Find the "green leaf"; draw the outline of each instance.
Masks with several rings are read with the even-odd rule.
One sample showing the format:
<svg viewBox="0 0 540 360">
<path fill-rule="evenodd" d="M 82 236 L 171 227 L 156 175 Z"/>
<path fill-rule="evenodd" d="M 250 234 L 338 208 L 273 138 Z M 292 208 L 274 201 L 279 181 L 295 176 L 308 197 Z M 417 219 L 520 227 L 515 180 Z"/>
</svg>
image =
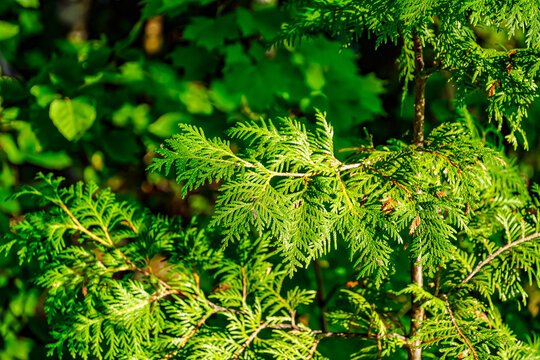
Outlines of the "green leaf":
<svg viewBox="0 0 540 360">
<path fill-rule="evenodd" d="M 54 169 L 59 170 L 64 169 L 72 164 L 71 157 L 64 151 L 59 152 L 32 153 L 30 153 L 25 155 L 25 160 L 28 162 L 41 167 L 49 169 Z"/>
<path fill-rule="evenodd" d="M 18 34 L 20 30 L 20 28 L 18 25 L 3 21 L 0 20 L 0 41 L 8 40 L 8 39 L 12 38 Z"/>
<path fill-rule="evenodd" d="M 283 14 L 278 8 L 274 8 L 257 11 L 249 11 L 241 7 L 237 12 L 238 21 L 238 25 L 240 28 L 243 35 L 247 36 L 259 34 L 265 39 L 273 39 L 279 31 L 283 20 Z"/>
<path fill-rule="evenodd" d="M 53 100 L 61 98 L 60 94 L 56 93 L 50 86 L 46 85 L 34 85 L 30 90 L 30 92 L 36 99 L 37 104 L 42 108 L 46 108 Z"/>
<path fill-rule="evenodd" d="M 67 98 L 65 100 L 57 99 L 52 102 L 49 111 L 49 115 L 54 124 L 62 135 L 67 139 L 71 141 L 79 139 L 92 125 L 96 118 L 96 111 L 94 106 L 90 104 L 89 98 L 81 97 L 71 99 Z"/>
<path fill-rule="evenodd" d="M 39 35 L 43 30 L 43 24 L 40 18 L 41 14 L 37 11 L 31 10 L 23 10 L 19 15 L 19 23 L 21 27 L 21 32 L 26 35 L 35 34 Z"/>
<path fill-rule="evenodd" d="M 309 87 L 314 90 L 320 90 L 325 86 L 325 81 L 323 69 L 321 65 L 312 63 L 310 63 L 306 71 L 306 82 Z"/>
<path fill-rule="evenodd" d="M 215 107 L 222 111 L 227 112 L 233 111 L 240 106 L 241 102 L 241 93 L 231 93 L 222 81 L 214 81 L 210 92 L 210 96 L 213 103 Z"/>
<path fill-rule="evenodd" d="M 125 127 L 129 125 L 127 124 L 132 124 L 136 134 L 138 134 L 145 130 L 148 125 L 149 121 L 149 116 L 150 108 L 147 104 L 143 104 L 136 106 L 129 103 L 125 103 L 118 110 L 114 112 L 112 116 L 113 124 L 120 127 Z"/>
<path fill-rule="evenodd" d="M 20 108 L 16 107 L 13 107 L 9 108 L 1 109 L 0 114 L 0 119 L 4 120 L 5 121 L 10 121 L 17 120 L 18 117 L 20 113 Z"/>
<path fill-rule="evenodd" d="M 200 17 L 194 18 L 192 23 L 185 28 L 184 35 L 184 39 L 192 40 L 197 44 L 209 50 L 212 50 L 224 44 L 226 39 L 234 39 L 239 35 L 236 23 L 236 19 L 233 15 L 229 14 L 216 19 Z"/>
<path fill-rule="evenodd" d="M 171 113 L 167 113 L 161 116 L 154 122 L 148 126 L 148 131 L 155 135 L 163 138 L 172 136 L 174 134 L 179 132 L 178 123 L 186 123 L 190 120 L 189 115 L 182 113 L 176 112 Z"/>
<path fill-rule="evenodd" d="M 18 164 L 22 163 L 24 160 L 24 154 L 22 154 L 12 137 L 11 134 L 0 134 L 0 147 L 7 156 L 8 159 L 11 163 Z"/>
<path fill-rule="evenodd" d="M 39 0 L 16 0 L 20 5 L 26 8 L 39 8 L 40 4 Z"/>
<path fill-rule="evenodd" d="M 211 103 L 209 98 L 208 91 L 204 86 L 198 83 L 192 82 L 187 84 L 184 92 L 180 94 L 180 100 L 185 104 L 187 108 L 190 113 L 199 114 L 210 115 L 213 111 L 213 107 Z"/>
</svg>

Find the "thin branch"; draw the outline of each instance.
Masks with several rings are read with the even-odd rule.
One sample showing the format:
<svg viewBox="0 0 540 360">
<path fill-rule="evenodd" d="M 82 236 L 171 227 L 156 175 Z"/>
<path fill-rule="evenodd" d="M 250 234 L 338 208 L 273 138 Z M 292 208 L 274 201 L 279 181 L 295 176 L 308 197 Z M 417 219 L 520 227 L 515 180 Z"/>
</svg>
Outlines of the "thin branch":
<svg viewBox="0 0 540 360">
<path fill-rule="evenodd" d="M 74 223 L 76 225 L 72 228 L 76 230 L 77 230 L 89 236 L 89 237 L 105 246 L 110 247 L 115 245 L 111 241 L 110 243 L 106 240 L 102 239 L 84 227 L 78 220 L 71 212 L 63 202 L 60 202 L 59 205 L 64 212 L 69 216 Z"/>
<path fill-rule="evenodd" d="M 171 285 L 166 282 L 158 276 L 149 272 L 147 269 L 136 266 L 119 248 L 115 248 L 124 261 L 130 266 L 132 271 L 137 271 L 143 274 L 147 277 L 152 278 L 150 277 L 155 277 L 160 284 L 167 289 L 171 288 Z"/>
<path fill-rule="evenodd" d="M 437 156 L 443 159 L 449 163 L 449 164 L 457 169 L 459 174 L 462 174 L 462 171 L 460 167 L 447 157 L 435 151 L 419 147 L 413 150 L 421 152 L 426 152 Z"/>
<path fill-rule="evenodd" d="M 396 186 L 402 188 L 408 195 L 412 194 L 412 191 L 408 189 L 402 184 L 397 181 L 390 176 L 383 173 L 375 168 L 371 166 L 365 166 L 365 168 L 375 172 L 387 181 L 388 181 L 392 183 Z"/>
<path fill-rule="evenodd" d="M 521 244 L 527 242 L 534 240 L 540 237 L 540 232 L 538 232 L 510 243 L 498 249 L 498 250 L 491 254 L 484 260 L 477 265 L 466 278 L 462 281 L 461 285 L 468 283 L 483 267 L 489 263 L 499 255 L 505 251 L 506 251 L 513 247 Z"/>
<path fill-rule="evenodd" d="M 442 296 L 446 304 L 447 309 L 449 314 L 449 316 L 454 327 L 467 346 L 471 352 L 475 360 L 478 360 L 477 354 L 467 338 L 463 333 L 457 324 L 457 323 L 451 309 L 450 304 L 446 295 Z"/>
<path fill-rule="evenodd" d="M 124 220 L 121 223 L 127 226 L 136 234 L 138 234 L 138 232 L 134 225 L 132 225 L 134 224 L 128 221 Z"/>
<path fill-rule="evenodd" d="M 170 353 L 164 356 L 161 360 L 166 360 L 172 358 L 172 357 L 177 355 L 180 349 L 184 347 L 191 338 L 205 323 L 210 317 L 216 313 L 215 311 L 211 311 L 211 312 L 202 317 L 197 323 L 195 327 L 182 337 L 180 341 L 180 344 L 177 349 Z"/>
<path fill-rule="evenodd" d="M 343 148 L 338 150 L 339 153 L 346 152 L 352 152 L 350 151 L 359 152 L 369 152 L 377 150 L 374 147 L 370 146 L 360 146 L 358 147 L 353 147 Z"/>
<path fill-rule="evenodd" d="M 405 343 L 407 343 L 409 339 L 405 336 L 400 334 L 394 333 L 384 335 L 378 334 L 366 334 L 347 332 L 324 332 L 319 330 L 315 330 L 314 333 L 319 336 L 323 338 L 329 337 L 348 338 L 358 338 L 371 339 L 392 338 L 396 338 L 401 340 Z"/>
<path fill-rule="evenodd" d="M 355 215 L 359 217 L 361 217 L 358 213 L 354 208 L 354 205 L 348 194 L 347 190 L 345 186 L 342 181 L 341 176 L 339 172 L 336 172 L 338 182 L 342 190 L 345 197 L 345 199 L 350 211 Z"/>
<path fill-rule="evenodd" d="M 377 338 L 377 359 L 381 359 L 382 357 L 382 343 L 380 338 Z"/>
<path fill-rule="evenodd" d="M 414 90 L 415 94 L 414 111 L 413 138 L 414 145 L 418 148 L 423 147 L 424 143 L 425 100 L 425 94 L 426 76 L 422 74 L 424 70 L 423 47 L 420 37 L 415 33 L 413 35 L 413 44 L 415 63 L 415 85 Z M 411 301 L 411 322 L 409 334 L 409 338 L 414 338 L 425 316 L 425 309 L 422 305 L 422 301 L 413 294 Z M 422 252 L 419 252 L 418 256 L 411 261 L 411 283 L 416 284 L 419 288 L 423 288 L 423 267 L 421 263 Z M 418 339 L 409 344 L 408 351 L 408 360 L 421 360 L 422 356 L 422 350 Z M 419 243 L 422 240 L 418 239 Z"/>
<path fill-rule="evenodd" d="M 210 158 L 198 156 L 191 155 L 187 158 L 190 160 L 200 160 L 207 161 L 211 160 L 213 162 L 224 163 L 228 164 L 233 165 L 236 167 L 241 166 L 243 166 L 247 168 L 253 168 L 257 167 L 253 164 L 237 156 L 233 155 L 227 153 L 226 155 L 234 159 L 238 160 L 238 162 L 232 161 L 233 160 Z M 182 157 L 178 152 L 172 151 L 171 152 L 175 154 L 177 158 L 181 158 Z"/>
<path fill-rule="evenodd" d="M 129 308 L 127 308 L 117 313 L 118 317 L 125 314 L 142 308 L 150 304 L 170 295 L 177 294 L 181 291 L 177 290 L 168 290 L 168 291 L 160 293 L 154 293 L 151 297 L 147 299 L 142 302 L 141 303 Z"/>
<path fill-rule="evenodd" d="M 421 39 L 417 34 L 413 34 L 413 43 L 415 62 L 415 88 L 414 90 L 415 94 L 413 136 L 413 143 L 418 147 L 422 147 L 424 142 L 424 130 L 425 108 L 425 89 L 427 77 L 423 73 L 424 69 L 423 48 Z"/>
<path fill-rule="evenodd" d="M 269 174 L 273 177 L 290 177 L 305 178 L 315 176 L 320 174 L 320 172 L 309 172 L 305 173 L 285 172 L 277 172 L 268 170 Z"/>
<path fill-rule="evenodd" d="M 320 330 L 312 330 L 301 326 L 290 324 L 277 324 L 275 325 L 267 326 L 268 328 L 282 330 L 286 330 L 288 329 L 303 332 L 310 332 L 316 335 L 320 338 L 330 338 L 334 337 L 341 338 L 360 338 L 367 339 L 390 338 L 396 338 L 401 340 L 406 343 L 409 341 L 408 337 L 400 334 L 395 333 L 385 334 L 384 335 L 378 334 L 357 333 L 353 332 L 332 332 Z"/>
<path fill-rule="evenodd" d="M 131 270 L 138 271 L 142 273 L 147 277 L 151 277 L 152 275 L 148 270 L 140 268 L 133 263 L 122 251 L 115 247 L 114 243 L 111 239 L 106 227 L 102 226 L 101 227 L 106 237 L 106 240 L 104 240 L 99 237 L 83 226 L 79 221 L 67 207 L 63 202 L 59 202 L 59 205 L 64 212 L 68 215 L 75 224 L 74 229 L 79 231 L 87 235 L 92 239 L 107 247 L 111 248 L 115 248 L 126 263 L 130 266 Z M 159 283 L 167 289 L 171 287 L 170 285 L 158 277 L 156 276 Z M 133 228 L 132 228 L 135 232 L 137 231 Z"/>
<path fill-rule="evenodd" d="M 318 344 L 320 340 L 319 339 L 315 339 L 313 344 L 311 348 L 308 356 L 307 359 L 308 360 L 312 359 L 316 351 Z"/>
<path fill-rule="evenodd" d="M 260 332 L 268 326 L 268 323 L 263 323 L 251 334 L 247 340 L 236 353 L 233 358 L 233 360 L 237 360 L 240 356 L 249 346 L 254 340 Z"/>
<path fill-rule="evenodd" d="M 242 281 L 242 298 L 244 303 L 246 302 L 247 296 L 247 281 L 244 267 L 242 265 L 241 269 Z"/>
<path fill-rule="evenodd" d="M 205 302 L 216 312 L 228 312 L 236 314 L 245 314 L 242 311 L 230 308 L 226 308 L 218 305 L 210 301 L 205 299 Z"/>
<path fill-rule="evenodd" d="M 427 340 L 423 340 L 422 343 L 425 344 L 431 343 L 435 342 L 440 341 L 448 337 L 448 336 L 444 337 L 438 337 L 433 339 Z"/>
<path fill-rule="evenodd" d="M 365 162 L 360 162 L 362 163 L 344 164 L 334 170 L 340 177 L 340 173 L 344 171 L 353 169 L 362 168 L 370 170 L 376 173 L 386 180 L 392 183 L 396 186 L 401 188 L 408 194 L 413 193 L 409 189 L 390 176 L 385 174 L 373 167 L 365 164 Z M 290 172 L 279 172 L 267 170 L 270 177 L 267 181 L 268 182 L 274 177 L 285 177 L 308 178 L 322 174 L 320 171 L 302 173 Z"/>
</svg>

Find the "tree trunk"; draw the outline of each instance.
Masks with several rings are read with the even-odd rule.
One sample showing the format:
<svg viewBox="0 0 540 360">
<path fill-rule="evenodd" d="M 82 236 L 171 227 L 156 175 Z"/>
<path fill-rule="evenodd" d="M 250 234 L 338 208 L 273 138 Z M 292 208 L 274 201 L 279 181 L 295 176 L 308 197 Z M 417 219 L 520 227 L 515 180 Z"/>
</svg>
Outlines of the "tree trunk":
<svg viewBox="0 0 540 360">
<path fill-rule="evenodd" d="M 414 89 L 415 93 L 413 137 L 413 144 L 419 147 L 423 147 L 424 137 L 425 96 L 426 76 L 423 74 L 424 66 L 422 42 L 418 36 L 414 33 L 413 38 L 413 42 L 415 58 L 415 85 Z M 425 314 L 425 309 L 421 307 L 421 302 L 412 294 L 411 322 L 409 338 L 414 337 L 424 318 Z M 422 288 L 423 286 L 423 269 L 421 263 L 422 252 L 420 252 L 417 257 L 412 259 L 411 266 L 411 282 Z M 409 343 L 408 354 L 408 360 L 420 360 L 422 356 L 422 351 L 419 347 L 420 343 L 417 341 Z"/>
</svg>

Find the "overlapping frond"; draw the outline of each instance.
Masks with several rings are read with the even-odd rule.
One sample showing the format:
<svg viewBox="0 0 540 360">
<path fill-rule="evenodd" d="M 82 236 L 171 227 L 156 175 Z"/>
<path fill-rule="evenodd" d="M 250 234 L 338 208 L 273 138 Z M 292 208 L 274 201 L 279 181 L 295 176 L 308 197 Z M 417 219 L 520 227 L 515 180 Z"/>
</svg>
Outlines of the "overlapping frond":
<svg viewBox="0 0 540 360">
<path fill-rule="evenodd" d="M 527 109 L 538 95 L 536 84 L 539 78 L 540 8 L 536 1 L 459 0 L 407 0 L 403 1 L 381 0 L 316 0 L 310 1 L 296 0 L 290 2 L 295 16 L 284 29 L 282 36 L 289 41 L 296 42 L 305 37 L 325 33 L 340 41 L 347 47 L 365 33 L 375 38 L 377 46 L 385 42 L 403 43 L 400 60 L 401 74 L 406 86 L 414 77 L 414 55 L 412 49 L 412 36 L 418 36 L 424 45 L 433 48 L 437 60 L 436 67 L 450 72 L 457 88 L 457 97 L 460 102 L 472 91 L 483 91 L 489 103 L 489 115 L 500 127 L 505 120 L 511 129 L 506 139 L 515 146 L 519 143 L 515 133 L 521 134 L 523 144 L 527 148 L 527 142 L 521 126 L 523 119 L 527 117 Z M 478 43 L 476 30 L 487 27 L 504 33 L 509 37 L 524 34 L 525 48 L 497 50 L 483 47 Z"/>
<path fill-rule="evenodd" d="M 46 308 L 54 342 L 49 346 L 51 355 L 69 353 L 73 358 L 91 359 L 243 359 L 269 355 L 277 359 L 321 358 L 316 354 L 317 335 L 305 325 L 297 326 L 295 314 L 298 306 L 312 303 L 315 291 L 295 288 L 284 291 L 281 286 L 287 273 L 279 266 L 274 266 L 269 260 L 274 254 L 270 237 L 262 237 L 255 241 L 240 238 L 236 251 L 225 251 L 212 236 L 192 224 L 184 230 L 176 220 L 154 215 L 135 206 L 117 201 L 110 190 L 100 190 L 93 184 L 63 187 L 62 180 L 40 175 L 41 185 L 24 188 L 19 196 L 30 196 L 45 208 L 41 211 L 27 214 L 26 219 L 16 224 L 3 247 L 4 251 L 18 251 L 22 261 L 37 261 L 42 271 L 36 277 L 36 283 L 48 289 Z"/>
<path fill-rule="evenodd" d="M 220 163 L 208 158 L 204 164 L 190 160 L 198 157 L 199 149 L 208 145 L 209 139 L 191 136 L 193 132 L 202 133 L 191 128 L 168 142 L 173 149 L 183 147 L 182 155 L 167 148 L 160 150 L 161 158 L 156 160 L 159 167 L 173 168 L 185 187 L 184 193 L 193 186 L 192 178 L 212 180 L 224 179 L 216 205 L 216 211 L 211 223 L 222 228 L 227 240 L 240 238 L 254 230 L 260 233 L 269 231 L 276 239 L 290 271 L 328 252 L 339 238 L 345 239 L 361 275 L 373 275 L 379 282 L 391 269 L 390 258 L 394 244 L 411 241 L 413 253 L 424 253 L 422 260 L 427 265 L 439 264 L 452 252 L 456 229 L 466 230 L 468 207 L 479 199 L 476 188 L 491 181 L 487 167 L 504 166 L 504 162 L 497 158 L 497 153 L 469 137 L 461 125 L 444 125 L 434 130 L 426 139 L 424 147 L 409 146 L 397 141 L 384 146 L 354 148 L 345 162 L 334 155 L 332 129 L 323 114 L 319 114 L 315 131 L 310 131 L 300 122 L 286 118 L 276 123 L 269 120 L 235 125 L 229 132 L 230 137 L 250 143 L 245 155 L 230 153 L 229 158 L 234 157 L 234 165 L 225 170 Z"/>
</svg>

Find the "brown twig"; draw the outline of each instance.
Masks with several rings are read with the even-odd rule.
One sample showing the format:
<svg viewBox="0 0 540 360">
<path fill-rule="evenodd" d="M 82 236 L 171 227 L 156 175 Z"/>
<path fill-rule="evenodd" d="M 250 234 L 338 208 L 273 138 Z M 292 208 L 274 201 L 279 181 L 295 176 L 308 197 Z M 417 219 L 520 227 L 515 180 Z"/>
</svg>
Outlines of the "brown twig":
<svg viewBox="0 0 540 360">
<path fill-rule="evenodd" d="M 507 245 L 503 246 L 493 253 L 489 255 L 486 259 L 479 263 L 471 272 L 462 282 L 462 285 L 467 283 L 486 265 L 499 255 L 505 251 L 513 247 L 521 244 L 526 242 L 534 240 L 540 237 L 540 233 L 535 233 L 528 236 L 507 244 Z"/>
<path fill-rule="evenodd" d="M 136 310 L 144 307 L 150 304 L 170 295 L 177 294 L 179 293 L 179 290 L 168 290 L 168 291 L 160 293 L 156 292 L 148 299 L 139 304 L 129 308 L 127 308 L 119 312 L 118 315 L 122 315 Z"/>
<path fill-rule="evenodd" d="M 408 341 L 408 337 L 400 334 L 394 333 L 387 334 L 383 335 L 377 334 L 357 333 L 353 332 L 334 332 L 318 330 L 311 330 L 307 328 L 301 326 L 290 324 L 278 324 L 267 326 L 268 328 L 282 330 L 286 330 L 288 329 L 303 332 L 307 332 L 309 331 L 315 335 L 320 338 L 330 338 L 334 337 L 339 338 L 361 338 L 366 339 L 389 338 L 396 338 L 401 340 L 405 343 L 409 342 Z"/>
<path fill-rule="evenodd" d="M 397 181 L 390 176 L 383 173 L 375 168 L 371 166 L 365 166 L 365 168 L 375 172 L 387 181 L 388 181 L 392 183 L 396 186 L 401 188 L 402 189 L 408 194 L 412 194 L 412 191 L 407 188 L 402 184 Z"/>
<path fill-rule="evenodd" d="M 63 202 L 60 202 L 59 205 L 64 212 L 69 216 L 74 223 L 74 229 L 83 233 L 90 237 L 92 239 L 96 241 L 105 246 L 110 247 L 115 245 L 111 242 L 107 240 L 102 239 L 84 227 L 79 221 L 71 212 Z"/>
<path fill-rule="evenodd" d="M 423 75 L 424 65 L 422 41 L 417 34 L 413 34 L 413 45 L 415 61 L 415 99 L 414 108 L 413 143 L 418 148 L 422 148 L 424 144 L 425 97 L 425 93 L 426 75 Z M 425 316 L 425 309 L 422 305 L 422 301 L 413 294 L 411 304 L 411 322 L 409 338 L 414 338 Z M 423 288 L 423 267 L 421 263 L 422 253 L 420 252 L 416 258 L 412 259 L 411 264 L 411 283 L 416 284 L 419 288 Z M 408 346 L 408 356 L 409 360 L 421 360 L 423 350 L 419 347 L 421 341 L 415 340 Z"/>
<path fill-rule="evenodd" d="M 435 151 L 419 147 L 420 148 L 416 148 L 415 151 L 424 152 L 426 152 L 437 156 L 443 159 L 449 163 L 449 164 L 457 169 L 459 174 L 462 174 L 462 171 L 460 167 L 447 157 Z"/>
<path fill-rule="evenodd" d="M 319 339 L 315 339 L 313 344 L 311 348 L 308 356 L 307 359 L 308 360 L 312 359 L 316 351 L 318 344 L 320 341 Z"/>
<path fill-rule="evenodd" d="M 417 34 L 413 34 L 413 45 L 415 61 L 415 87 L 414 91 L 415 93 L 413 135 L 413 143 L 418 147 L 423 147 L 424 139 L 425 100 L 425 88 L 427 77 L 423 73 L 424 68 L 423 49 L 422 42 L 420 38 Z"/>
<path fill-rule="evenodd" d="M 268 323 L 264 322 L 266 323 L 261 324 L 249 337 L 247 340 L 236 353 L 232 358 L 233 360 L 237 360 L 240 356 L 249 346 L 254 340 L 260 332 L 268 326 Z"/>
<path fill-rule="evenodd" d="M 197 323 L 195 327 L 181 338 L 180 344 L 177 349 L 170 353 L 166 355 L 160 360 L 166 360 L 178 354 L 179 349 L 184 347 L 192 336 L 197 332 L 212 315 L 216 313 L 215 311 L 212 311 L 201 318 Z"/>
<path fill-rule="evenodd" d="M 244 267 L 241 267 L 242 283 L 242 298 L 244 303 L 246 302 L 247 296 L 247 281 Z"/>
<path fill-rule="evenodd" d="M 463 333 L 457 324 L 457 323 L 451 309 L 450 304 L 446 295 L 442 296 L 446 304 L 450 319 L 452 323 L 452 324 L 471 352 L 475 360 L 478 360 L 477 354 L 467 338 Z"/>
<path fill-rule="evenodd" d="M 369 152 L 377 150 L 374 147 L 370 146 L 360 146 L 358 147 L 351 147 L 339 149 L 338 152 L 348 152 L 352 151 L 359 152 Z"/>
</svg>

